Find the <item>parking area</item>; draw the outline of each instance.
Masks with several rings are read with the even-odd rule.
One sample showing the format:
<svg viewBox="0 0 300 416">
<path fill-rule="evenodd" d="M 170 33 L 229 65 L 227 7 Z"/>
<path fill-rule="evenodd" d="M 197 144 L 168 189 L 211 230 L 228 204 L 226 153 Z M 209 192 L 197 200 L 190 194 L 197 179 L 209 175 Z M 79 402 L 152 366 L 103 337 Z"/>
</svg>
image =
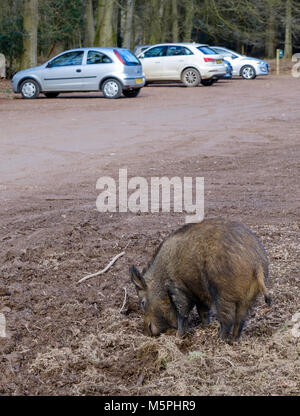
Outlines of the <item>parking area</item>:
<svg viewBox="0 0 300 416">
<path fill-rule="evenodd" d="M 299 394 L 299 341 L 291 336 L 291 319 L 299 310 L 299 198 L 300 117 L 299 102 L 299 80 L 287 75 L 271 76 L 250 81 L 240 80 L 220 81 L 210 87 L 185 88 L 181 85 L 153 85 L 144 88 L 139 96 L 133 99 L 106 100 L 99 94 L 63 94 L 54 99 L 23 100 L 12 95 L 9 83 L 1 82 L 0 104 L 0 269 L 5 288 L 0 286 L 0 309 L 6 316 L 8 337 L 0 339 L 0 394 L 113 394 L 117 395 L 224 394 Z M 145 266 L 164 237 L 184 223 L 184 214 L 99 214 L 96 209 L 96 180 L 102 176 L 118 177 L 119 168 L 127 168 L 129 176 L 180 176 L 205 176 L 205 217 L 219 216 L 243 221 L 262 239 L 270 258 L 270 280 L 268 284 L 274 300 L 273 308 L 268 310 L 261 299 L 249 319 L 240 344 L 230 347 L 217 339 L 217 322 L 203 330 L 193 315 L 190 324 L 193 331 L 181 341 L 171 333 L 154 340 L 142 335 L 142 318 L 135 291 L 130 282 L 128 271 L 130 265 Z M 75 283 L 83 276 L 103 268 L 112 258 L 123 250 L 125 254 L 108 273 L 79 286 Z M 123 308 L 124 292 L 128 300 Z"/>
</svg>

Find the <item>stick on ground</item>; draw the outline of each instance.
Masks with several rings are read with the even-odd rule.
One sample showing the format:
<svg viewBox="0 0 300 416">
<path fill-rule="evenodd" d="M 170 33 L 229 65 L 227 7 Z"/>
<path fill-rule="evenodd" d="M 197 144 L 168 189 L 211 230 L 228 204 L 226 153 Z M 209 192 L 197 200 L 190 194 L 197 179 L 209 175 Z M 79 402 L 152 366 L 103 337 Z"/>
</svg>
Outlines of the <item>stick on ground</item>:
<svg viewBox="0 0 300 416">
<path fill-rule="evenodd" d="M 121 252 L 123 253 L 120 253 L 112 259 L 112 261 L 102 270 L 96 273 L 88 275 L 84 277 L 77 282 L 77 284 L 81 283 L 93 277 L 99 276 L 99 275 L 103 274 L 109 270 L 110 268 L 118 259 L 119 258 L 125 254 L 125 252 Z"/>
<path fill-rule="evenodd" d="M 119 312 L 122 313 L 123 310 L 126 304 L 127 300 L 127 292 L 126 287 L 122 288 L 124 289 L 125 293 L 123 304 Z"/>
</svg>

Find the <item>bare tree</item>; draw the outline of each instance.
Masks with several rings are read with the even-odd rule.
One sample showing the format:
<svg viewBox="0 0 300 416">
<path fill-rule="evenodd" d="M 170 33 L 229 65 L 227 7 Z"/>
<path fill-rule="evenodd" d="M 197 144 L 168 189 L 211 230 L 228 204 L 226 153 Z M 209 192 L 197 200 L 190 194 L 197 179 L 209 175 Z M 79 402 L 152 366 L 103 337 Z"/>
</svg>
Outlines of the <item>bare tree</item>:
<svg viewBox="0 0 300 416">
<path fill-rule="evenodd" d="M 276 37 L 275 26 L 275 18 L 274 1 L 272 0 L 268 0 L 266 1 L 267 11 L 267 16 L 268 14 L 267 23 L 266 33 L 265 48 L 266 56 L 271 59 L 274 58 L 275 54 L 275 44 L 276 40 L 275 35 Z"/>
<path fill-rule="evenodd" d="M 109 46 L 113 46 L 114 42 L 113 35 L 113 21 L 114 7 L 115 3 L 114 0 L 99 0 L 98 2 L 97 21 L 95 38 L 94 45 L 97 46 L 102 46 L 106 47 Z"/>
<path fill-rule="evenodd" d="M 190 42 L 192 37 L 193 24 L 194 10 L 194 0 L 185 0 L 185 11 L 184 30 L 184 34 L 183 41 L 186 42 Z"/>
<path fill-rule="evenodd" d="M 285 25 L 285 36 L 284 53 L 284 57 L 288 59 L 292 58 L 292 0 L 286 0 L 286 4 Z"/>
<path fill-rule="evenodd" d="M 133 26 L 133 19 L 134 5 L 135 1 L 133 0 L 127 0 L 126 15 L 125 24 L 124 37 L 123 44 L 125 48 L 130 49 L 131 47 L 132 38 Z"/>
<path fill-rule="evenodd" d="M 179 40 L 179 34 L 178 15 L 178 7 L 177 0 L 172 0 L 172 41 L 174 42 L 178 42 Z"/>
<path fill-rule="evenodd" d="M 93 5 L 93 1 L 91 0 L 86 0 L 86 5 L 85 26 L 85 35 L 84 37 L 86 46 L 92 46 L 94 42 L 95 36 L 95 25 L 94 20 Z"/>
<path fill-rule="evenodd" d="M 23 27 L 26 33 L 23 38 L 23 48 L 24 50 L 21 61 L 21 68 L 24 68 L 36 66 L 37 62 L 37 39 L 38 17 L 38 0 L 24 0 Z"/>
</svg>

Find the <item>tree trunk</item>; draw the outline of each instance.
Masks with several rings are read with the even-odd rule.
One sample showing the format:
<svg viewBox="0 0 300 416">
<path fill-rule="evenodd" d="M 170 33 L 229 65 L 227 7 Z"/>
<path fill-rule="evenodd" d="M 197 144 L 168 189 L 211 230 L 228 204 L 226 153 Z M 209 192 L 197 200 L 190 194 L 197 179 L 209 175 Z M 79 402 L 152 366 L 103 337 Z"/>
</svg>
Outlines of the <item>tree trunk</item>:
<svg viewBox="0 0 300 416">
<path fill-rule="evenodd" d="M 131 49 L 132 37 L 132 32 L 133 16 L 134 4 L 134 0 L 127 0 L 127 8 L 126 13 L 125 28 L 124 35 L 123 46 L 128 49 Z"/>
<path fill-rule="evenodd" d="M 102 4 L 103 0 L 98 0 L 97 14 L 96 23 L 96 28 L 94 42 L 94 46 L 100 46 L 101 44 L 101 36 L 100 38 L 101 32 L 102 21 L 103 15 L 103 9 Z"/>
<path fill-rule="evenodd" d="M 23 27 L 26 32 L 23 39 L 23 48 L 24 50 L 21 61 L 21 67 L 22 69 L 30 67 L 33 67 L 37 65 L 37 39 L 38 17 L 38 0 L 24 0 L 24 6 Z"/>
<path fill-rule="evenodd" d="M 150 34 L 149 43 L 152 44 L 159 43 L 161 39 L 161 21 L 159 17 L 160 9 L 160 0 L 151 0 L 150 3 L 151 10 L 150 13 Z"/>
<path fill-rule="evenodd" d="M 151 29 L 150 21 L 151 9 L 150 2 L 147 1 L 144 5 L 142 15 L 142 19 L 143 39 L 143 44 L 148 44 L 150 43 Z"/>
<path fill-rule="evenodd" d="M 285 39 L 284 54 L 284 58 L 289 59 L 291 59 L 292 55 L 292 0 L 286 0 L 286 11 L 285 32 Z"/>
<path fill-rule="evenodd" d="M 86 0 L 86 6 L 85 27 L 85 46 L 89 47 L 93 45 L 95 36 L 94 16 L 93 13 L 93 4 L 92 0 Z"/>
<path fill-rule="evenodd" d="M 172 0 L 172 41 L 174 42 L 178 42 L 179 40 L 179 35 L 178 16 L 178 9 L 177 0 Z"/>
<path fill-rule="evenodd" d="M 94 46 L 99 46 L 106 47 L 113 46 L 114 42 L 113 24 L 112 20 L 114 9 L 114 0 L 98 0 L 97 22 L 96 31 L 95 37 Z"/>
<path fill-rule="evenodd" d="M 266 36 L 265 51 L 267 58 L 271 59 L 275 57 L 275 13 L 272 1 L 269 0 L 268 3 L 268 9 L 267 7 L 268 13 L 268 19 L 266 32 Z"/>
<path fill-rule="evenodd" d="M 114 43 L 113 38 L 113 26 L 112 19 L 114 8 L 114 0 L 106 0 L 102 3 L 104 3 L 103 17 L 102 24 L 100 32 L 101 46 L 106 47 L 113 46 Z"/>
<path fill-rule="evenodd" d="M 184 37 L 183 41 L 186 42 L 190 42 L 192 39 L 193 22 L 194 12 L 194 0 L 186 0 L 185 3 L 185 12 L 184 31 Z"/>
</svg>

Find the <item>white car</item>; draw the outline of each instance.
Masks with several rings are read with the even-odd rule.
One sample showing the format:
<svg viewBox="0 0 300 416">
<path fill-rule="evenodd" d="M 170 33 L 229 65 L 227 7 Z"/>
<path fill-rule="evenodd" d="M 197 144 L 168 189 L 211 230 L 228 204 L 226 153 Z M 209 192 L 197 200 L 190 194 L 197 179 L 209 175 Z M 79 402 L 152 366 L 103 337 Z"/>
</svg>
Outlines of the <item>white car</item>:
<svg viewBox="0 0 300 416">
<path fill-rule="evenodd" d="M 184 83 L 188 87 L 193 87 L 197 86 L 201 83 L 204 85 L 212 85 L 214 81 L 226 76 L 226 67 L 221 56 L 211 49 L 208 45 L 192 43 L 166 43 L 149 46 L 151 47 L 137 54 L 142 64 L 146 79 L 147 84 L 157 81 L 179 81 Z"/>
<path fill-rule="evenodd" d="M 256 58 L 252 58 L 238 53 L 224 47 L 215 46 L 211 46 L 211 48 L 225 59 L 229 61 L 233 68 L 232 76 L 241 76 L 245 79 L 249 80 L 261 75 L 269 75 L 269 67 L 268 63 L 262 60 Z"/>
</svg>

